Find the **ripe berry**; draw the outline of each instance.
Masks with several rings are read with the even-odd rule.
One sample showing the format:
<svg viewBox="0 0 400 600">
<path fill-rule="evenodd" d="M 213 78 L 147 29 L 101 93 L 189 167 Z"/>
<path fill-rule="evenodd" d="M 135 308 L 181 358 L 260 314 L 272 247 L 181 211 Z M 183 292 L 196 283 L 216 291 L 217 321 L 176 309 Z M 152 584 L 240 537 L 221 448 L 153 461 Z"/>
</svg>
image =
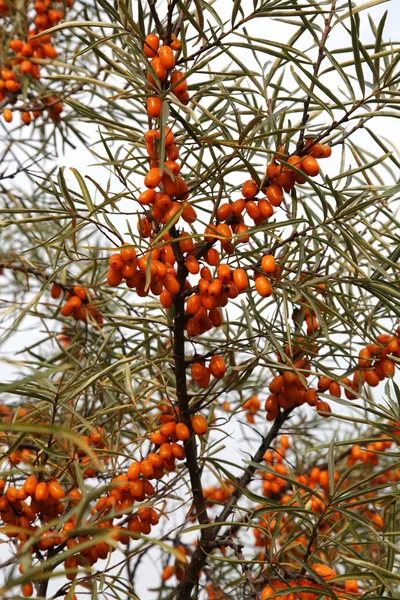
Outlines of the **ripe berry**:
<svg viewBox="0 0 400 600">
<path fill-rule="evenodd" d="M 152 58 L 156 56 L 158 51 L 159 45 L 159 40 L 158 36 L 154 34 L 151 34 L 146 37 L 143 49 L 144 53 L 148 58 Z"/>
<path fill-rule="evenodd" d="M 201 415 L 196 415 L 192 418 L 191 422 L 193 430 L 198 436 L 201 436 L 206 434 L 208 430 L 208 426 L 206 421 L 204 417 Z"/>
</svg>

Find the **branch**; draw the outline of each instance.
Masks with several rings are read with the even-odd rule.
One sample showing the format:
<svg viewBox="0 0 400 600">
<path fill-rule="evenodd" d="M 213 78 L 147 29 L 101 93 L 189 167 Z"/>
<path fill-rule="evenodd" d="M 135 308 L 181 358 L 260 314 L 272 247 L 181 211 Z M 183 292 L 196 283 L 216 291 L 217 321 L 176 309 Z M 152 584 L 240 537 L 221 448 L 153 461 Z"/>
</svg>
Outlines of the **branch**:
<svg viewBox="0 0 400 600">
<path fill-rule="evenodd" d="M 217 524 L 213 526 L 203 529 L 196 549 L 192 557 L 192 560 L 186 569 L 185 574 L 177 589 L 176 596 L 176 600 L 188 600 L 194 587 L 197 583 L 200 572 L 208 558 L 207 554 L 212 546 L 213 541 L 222 527 L 222 523 L 226 522 L 230 515 L 233 511 L 244 490 L 251 481 L 256 470 L 257 466 L 249 465 L 237 483 L 236 489 L 225 505 L 222 511 L 216 520 Z M 278 434 L 280 429 L 288 418 L 293 409 L 288 409 L 280 413 L 262 442 L 251 462 L 254 463 L 261 463 L 264 454 Z"/>
<path fill-rule="evenodd" d="M 155 4 L 156 4 L 155 0 L 148 0 L 148 3 L 150 11 L 156 27 L 157 32 L 160 38 L 160 39 L 164 39 L 164 30 L 159 17 Z"/>
<path fill-rule="evenodd" d="M 177 234 L 174 227 L 172 230 L 172 237 L 176 240 L 171 242 L 176 260 L 178 265 L 177 274 L 178 282 L 181 290 L 174 298 L 175 317 L 174 318 L 174 340 L 173 345 L 175 369 L 176 389 L 179 411 L 179 418 L 190 430 L 191 436 L 185 447 L 186 458 L 186 462 L 189 472 L 193 501 L 196 511 L 196 516 L 200 524 L 209 524 L 205 500 L 203 496 L 201 478 L 201 471 L 197 459 L 197 454 L 196 437 L 192 429 L 186 375 L 185 352 L 185 299 L 183 295 L 185 281 L 188 274 L 184 258 L 177 240 Z"/>
<path fill-rule="evenodd" d="M 328 36 L 331 30 L 331 24 L 336 6 L 336 0 L 333 0 L 330 13 L 325 18 L 325 27 L 321 38 L 317 60 L 314 65 L 313 74 L 315 80 L 318 76 L 319 70 L 323 60 L 325 57 L 325 47 Z M 311 100 L 311 96 L 308 95 L 304 103 L 304 107 L 302 119 L 300 127 L 301 129 L 297 146 L 297 150 L 302 150 L 303 148 L 305 131 L 305 126 L 309 117 L 308 113 Z M 311 92 L 314 90 L 315 82 L 312 80 L 310 87 Z"/>
</svg>

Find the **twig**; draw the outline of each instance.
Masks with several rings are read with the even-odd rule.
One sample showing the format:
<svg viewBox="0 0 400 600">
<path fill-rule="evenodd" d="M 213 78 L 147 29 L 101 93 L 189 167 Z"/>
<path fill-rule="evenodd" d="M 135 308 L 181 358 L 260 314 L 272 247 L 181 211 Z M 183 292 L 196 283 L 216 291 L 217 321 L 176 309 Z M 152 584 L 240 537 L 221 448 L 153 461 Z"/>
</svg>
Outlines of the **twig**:
<svg viewBox="0 0 400 600">
<path fill-rule="evenodd" d="M 185 574 L 176 591 L 176 600 L 188 600 L 194 587 L 197 583 L 200 572 L 206 562 L 210 548 L 210 542 L 215 539 L 224 522 L 226 522 L 230 515 L 233 511 L 244 490 L 251 481 L 256 470 L 257 466 L 249 465 L 237 483 L 236 489 L 217 518 L 217 524 L 203 529 L 196 549 L 193 555 L 190 563 L 186 569 Z M 252 462 L 257 464 L 261 462 L 264 454 L 278 434 L 280 429 L 288 418 L 293 409 L 288 409 L 280 413 L 265 437 L 253 458 Z"/>
<path fill-rule="evenodd" d="M 325 18 L 325 27 L 320 42 L 317 60 L 314 65 L 313 74 L 315 80 L 318 76 L 319 70 L 323 60 L 325 57 L 325 47 L 329 33 L 330 33 L 332 20 L 336 6 L 336 0 L 332 2 L 330 13 Z M 300 127 L 301 128 L 299 138 L 297 145 L 297 150 L 302 150 L 303 148 L 305 131 L 305 126 L 309 117 L 308 113 L 311 100 L 311 95 L 308 95 L 304 103 L 304 107 L 302 119 Z M 313 92 L 316 83 L 312 80 L 310 87 L 310 91 Z"/>
<path fill-rule="evenodd" d="M 164 39 L 164 30 L 159 17 L 155 4 L 156 4 L 155 0 L 148 0 L 148 3 L 151 14 L 155 24 L 156 28 L 158 34 L 161 39 Z"/>
</svg>

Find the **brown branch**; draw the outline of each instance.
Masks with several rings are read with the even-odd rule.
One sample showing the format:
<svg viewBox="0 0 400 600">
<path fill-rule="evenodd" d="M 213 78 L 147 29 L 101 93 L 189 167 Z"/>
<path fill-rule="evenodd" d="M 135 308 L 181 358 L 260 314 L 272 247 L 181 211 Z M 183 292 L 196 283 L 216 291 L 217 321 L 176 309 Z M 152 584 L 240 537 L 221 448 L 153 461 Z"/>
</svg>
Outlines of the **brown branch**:
<svg viewBox="0 0 400 600">
<path fill-rule="evenodd" d="M 318 77 L 319 70 L 325 56 L 325 47 L 329 33 L 330 33 L 332 20 L 336 6 L 336 0 L 333 0 L 330 13 L 325 18 L 325 27 L 320 41 L 317 60 L 314 64 L 313 74 L 314 78 Z M 297 146 L 297 150 L 302 150 L 303 148 L 305 131 L 305 126 L 309 117 L 309 113 L 308 113 L 311 100 L 311 95 L 308 95 L 304 103 L 304 107 L 302 119 L 300 127 L 301 129 Z M 310 87 L 310 91 L 313 92 L 316 83 L 312 80 Z"/>
<path fill-rule="evenodd" d="M 157 32 L 160 38 L 160 39 L 164 39 L 164 30 L 157 11 L 155 4 L 156 4 L 155 0 L 148 0 L 148 3 L 151 14 L 154 21 Z"/>
<path fill-rule="evenodd" d="M 249 465 L 241 477 L 237 482 L 235 491 L 229 499 L 217 519 L 217 524 L 203 529 L 196 549 L 193 555 L 190 563 L 186 569 L 185 574 L 176 591 L 176 600 L 188 600 L 194 587 L 197 583 L 200 572 L 207 560 L 209 551 L 222 526 L 222 523 L 227 521 L 230 515 L 233 511 L 244 490 L 250 483 L 257 468 L 255 465 Z M 280 413 L 262 442 L 251 462 L 257 464 L 261 462 L 264 454 L 278 434 L 280 429 L 289 416 L 293 409 L 288 409 Z"/>
<path fill-rule="evenodd" d="M 185 260 L 179 245 L 174 227 L 171 232 L 174 239 L 171 243 L 178 266 L 177 273 L 177 277 L 181 292 L 175 295 L 174 300 L 175 317 L 174 318 L 174 338 L 173 343 L 175 370 L 176 388 L 180 421 L 184 423 L 190 430 L 191 436 L 185 447 L 186 458 L 186 462 L 189 472 L 194 505 L 199 523 L 204 525 L 209 523 L 205 501 L 202 490 L 201 473 L 197 458 L 197 451 L 196 438 L 191 423 L 191 416 L 189 406 L 189 398 L 187 388 L 185 357 L 185 299 L 183 295 L 184 285 L 188 272 L 185 264 Z"/>
</svg>

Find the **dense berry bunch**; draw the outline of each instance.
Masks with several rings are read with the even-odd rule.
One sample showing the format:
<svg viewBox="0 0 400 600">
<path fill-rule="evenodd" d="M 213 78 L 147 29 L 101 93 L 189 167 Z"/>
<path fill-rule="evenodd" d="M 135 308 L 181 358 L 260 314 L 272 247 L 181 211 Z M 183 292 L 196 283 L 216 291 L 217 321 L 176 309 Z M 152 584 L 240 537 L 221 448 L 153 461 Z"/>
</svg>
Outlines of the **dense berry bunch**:
<svg viewBox="0 0 400 600">
<path fill-rule="evenodd" d="M 1 69 L 0 88 L 0 99 L 1 105 L 6 107 L 3 111 L 3 117 L 6 122 L 11 122 L 15 111 L 20 112 L 22 123 L 26 125 L 30 124 L 32 120 L 41 117 L 46 110 L 49 118 L 55 122 L 59 121 L 63 108 L 62 102 L 58 96 L 47 93 L 43 96 L 40 86 L 36 83 L 41 79 L 41 66 L 57 58 L 57 50 L 52 44 L 52 35 L 45 32 L 63 19 L 65 10 L 72 6 L 73 0 L 60 1 L 46 0 L 35 0 L 32 7 L 27 5 L 26 19 L 21 20 L 19 10 L 10 3 L 0 3 L 0 13 L 9 16 L 10 23 L 6 23 L 4 40 L 9 39 L 8 46 L 5 50 L 5 59 Z M 23 99 L 22 88 L 30 88 L 33 99 L 26 103 Z"/>
</svg>

